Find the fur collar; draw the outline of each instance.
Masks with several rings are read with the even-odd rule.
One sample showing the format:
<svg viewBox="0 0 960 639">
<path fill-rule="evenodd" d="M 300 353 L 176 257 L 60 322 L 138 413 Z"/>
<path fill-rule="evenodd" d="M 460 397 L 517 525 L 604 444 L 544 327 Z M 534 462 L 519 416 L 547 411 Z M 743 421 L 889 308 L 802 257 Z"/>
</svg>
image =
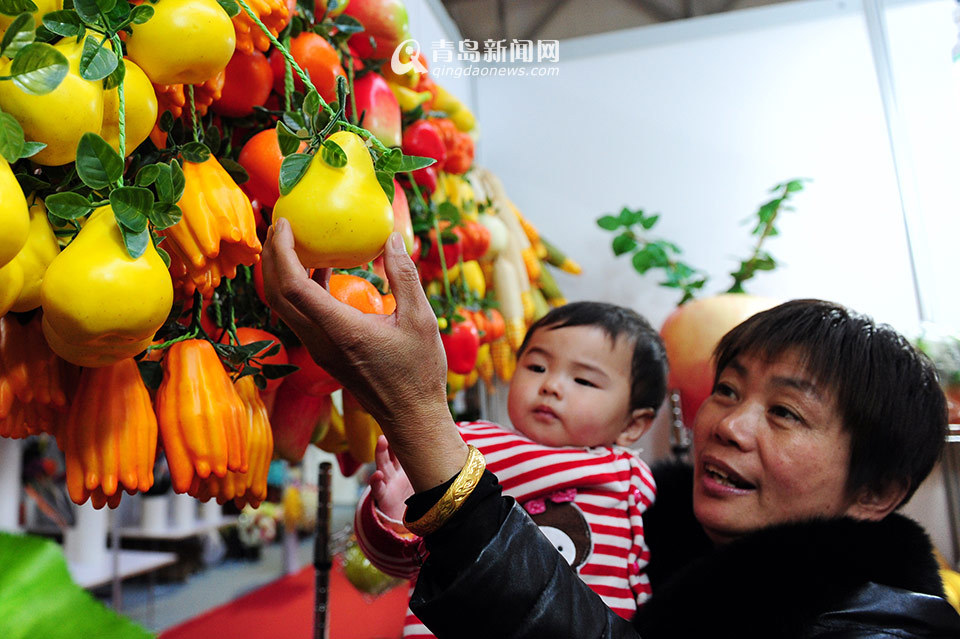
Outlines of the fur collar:
<svg viewBox="0 0 960 639">
<path fill-rule="evenodd" d="M 753 636 L 789 637 L 820 614 L 840 604 L 867 581 L 928 594 L 943 595 L 930 541 L 920 525 L 896 513 L 879 522 L 864 522 L 845 518 L 794 523 L 768 528 L 715 550 L 692 516 L 692 474 L 689 467 L 674 465 L 655 469 L 659 498 L 644 520 L 651 557 L 650 573 L 654 596 L 636 619 L 640 632 L 671 629 L 674 636 L 716 635 L 715 628 L 737 629 L 735 636 L 748 636 L 750 628 L 763 628 L 762 634 Z"/>
</svg>

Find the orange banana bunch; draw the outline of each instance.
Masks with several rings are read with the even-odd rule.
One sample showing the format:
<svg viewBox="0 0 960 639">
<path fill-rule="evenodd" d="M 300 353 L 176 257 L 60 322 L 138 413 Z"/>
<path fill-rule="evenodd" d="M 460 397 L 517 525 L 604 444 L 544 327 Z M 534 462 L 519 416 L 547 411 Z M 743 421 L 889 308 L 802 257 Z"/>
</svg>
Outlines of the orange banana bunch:
<svg viewBox="0 0 960 639">
<path fill-rule="evenodd" d="M 153 470 L 156 454 L 158 426 L 149 394 L 143 382 L 136 363 L 131 357 L 109 366 L 83 369 L 75 398 L 71 405 L 62 436 L 66 467 L 66 483 L 71 499 L 78 504 L 84 504 L 89 497 L 97 510 L 107 504 L 113 509 L 119 504 L 123 489 L 132 494 L 149 490 L 154 482 Z"/>
<path fill-rule="evenodd" d="M 0 316 L 0 437 L 22 438 L 41 432 L 55 433 L 60 414 L 66 412 L 67 402 L 66 390 L 69 365 L 54 354 L 47 344 L 41 329 L 39 314 L 23 325 L 14 315 Z"/>
<path fill-rule="evenodd" d="M 183 162 L 185 185 L 183 195 L 178 203 L 183 213 L 181 220 L 175 225 L 161 232 L 169 239 L 164 245 L 171 257 L 171 271 L 175 284 L 184 296 L 190 296 L 197 289 L 206 297 L 211 296 L 222 277 L 233 278 L 238 265 L 252 265 L 259 261 L 261 246 L 256 234 L 256 224 L 250 201 L 216 159 L 212 156 L 203 163 Z"/>
<path fill-rule="evenodd" d="M 211 344 L 204 340 L 193 339 L 175 343 L 168 349 L 163 362 L 164 376 L 156 398 L 156 415 L 175 493 L 188 493 L 196 478 L 206 479 L 212 475 L 223 478 L 228 471 L 247 472 L 249 467 L 245 422 L 247 418 L 245 407 Z"/>
<path fill-rule="evenodd" d="M 186 124 L 191 125 L 185 85 L 181 84 L 153 84 L 158 102 L 158 113 L 162 115 L 166 111 L 170 111 L 175 119 L 183 116 L 184 109 L 187 109 Z M 225 81 L 225 75 L 223 70 L 204 82 L 192 85 L 194 89 L 194 103 L 198 117 L 204 116 L 212 103 L 220 98 Z M 160 129 L 159 120 L 154 126 L 149 136 L 156 146 L 161 149 L 167 146 L 167 133 Z"/>
<path fill-rule="evenodd" d="M 232 500 L 240 510 L 248 504 L 255 508 L 266 498 L 267 488 L 267 477 L 273 453 L 273 438 L 267 411 L 252 377 L 248 376 L 237 381 L 234 386 L 246 410 L 244 425 L 248 447 L 249 470 L 244 473 L 228 471 L 222 479 L 213 474 L 205 479 L 195 476 L 188 493 L 203 501 L 215 498 L 220 505 Z"/>
<path fill-rule="evenodd" d="M 242 8 L 240 13 L 232 18 L 236 37 L 236 50 L 248 54 L 253 53 L 254 49 L 264 52 L 268 50 L 271 44 L 269 39 Z M 248 0 L 247 4 L 275 37 L 289 22 L 291 17 L 286 2 L 282 0 Z"/>
</svg>

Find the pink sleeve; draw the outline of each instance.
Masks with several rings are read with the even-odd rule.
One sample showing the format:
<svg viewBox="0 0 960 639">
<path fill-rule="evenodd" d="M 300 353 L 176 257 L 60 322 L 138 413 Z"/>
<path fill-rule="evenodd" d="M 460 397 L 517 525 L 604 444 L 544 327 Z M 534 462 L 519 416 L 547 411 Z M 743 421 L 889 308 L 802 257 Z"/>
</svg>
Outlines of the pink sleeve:
<svg viewBox="0 0 960 639">
<path fill-rule="evenodd" d="M 354 517 L 354 529 L 358 545 L 373 565 L 383 572 L 391 576 L 407 579 L 413 578 L 418 574 L 424 555 L 422 539 L 406 530 L 401 522 L 393 520 L 377 510 L 369 487 L 361 497 Z"/>
</svg>

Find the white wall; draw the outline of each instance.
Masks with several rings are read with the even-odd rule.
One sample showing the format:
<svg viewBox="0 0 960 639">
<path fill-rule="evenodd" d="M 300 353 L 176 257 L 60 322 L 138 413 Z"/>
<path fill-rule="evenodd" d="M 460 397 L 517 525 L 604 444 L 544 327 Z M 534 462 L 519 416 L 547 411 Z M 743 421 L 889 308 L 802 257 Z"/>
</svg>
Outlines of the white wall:
<svg viewBox="0 0 960 639">
<path fill-rule="evenodd" d="M 634 307 L 659 326 L 680 297 L 675 291 L 658 287 L 656 277 L 636 275 L 625 258 L 615 259 L 609 246 L 613 235 L 596 227 L 595 218 L 625 205 L 663 214 L 655 233 L 682 246 L 687 262 L 711 274 L 707 294 L 729 287 L 728 273 L 755 243 L 743 221 L 752 216 L 773 184 L 794 177 L 814 178 L 779 224 L 783 234 L 765 245 L 783 266 L 748 283 L 748 292 L 780 298 L 817 297 L 839 301 L 915 336 L 922 320 L 918 300 L 923 300 L 927 318 L 960 328 L 960 295 L 956 295 L 954 253 L 960 197 L 956 191 L 959 103 L 951 91 L 950 50 L 956 38 L 951 0 L 892 3 L 881 13 L 887 21 L 893 99 L 884 104 L 863 7 L 857 0 L 813 0 L 753 9 L 560 42 L 559 75 L 544 77 L 481 77 L 477 82 L 477 109 L 482 131 L 479 161 L 500 175 L 510 196 L 540 230 L 584 265 L 584 276 L 557 278 L 570 299 L 598 299 Z M 939 547 L 952 554 L 941 473 L 936 473 L 915 498 L 908 511 L 927 526 Z M 916 288 L 888 123 L 901 133 L 897 153 L 919 282 Z M 664 430 L 650 443 L 655 457 L 666 452 Z"/>
</svg>

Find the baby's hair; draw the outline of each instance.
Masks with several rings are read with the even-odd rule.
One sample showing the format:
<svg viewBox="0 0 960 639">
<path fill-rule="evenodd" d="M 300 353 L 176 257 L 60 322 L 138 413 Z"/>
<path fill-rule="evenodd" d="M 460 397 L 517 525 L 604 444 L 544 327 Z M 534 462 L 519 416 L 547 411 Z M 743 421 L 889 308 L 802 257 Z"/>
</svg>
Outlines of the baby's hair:
<svg viewBox="0 0 960 639">
<path fill-rule="evenodd" d="M 633 351 L 630 382 L 631 390 L 630 398 L 631 410 L 639 408 L 652 408 L 655 412 L 662 403 L 666 393 L 668 366 L 666 354 L 662 340 L 646 319 L 631 309 L 608 303 L 587 301 L 570 303 L 553 309 L 530 326 L 518 352 L 518 357 L 523 354 L 532 335 L 540 329 L 552 330 L 565 327 L 582 326 L 596 326 L 602 329 L 614 344 L 622 335 L 633 342 Z"/>
</svg>

